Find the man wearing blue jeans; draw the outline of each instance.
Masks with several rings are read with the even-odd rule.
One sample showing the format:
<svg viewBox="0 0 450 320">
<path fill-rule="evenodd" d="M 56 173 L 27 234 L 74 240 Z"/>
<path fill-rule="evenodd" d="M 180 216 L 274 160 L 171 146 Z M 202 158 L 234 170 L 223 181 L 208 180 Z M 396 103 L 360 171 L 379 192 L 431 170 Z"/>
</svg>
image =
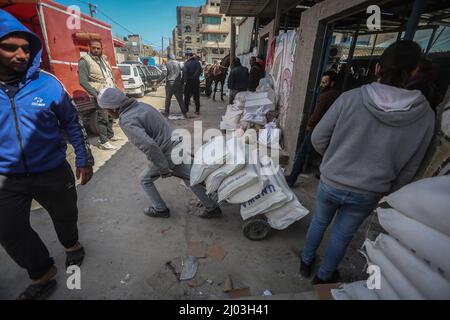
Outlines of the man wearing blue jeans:
<svg viewBox="0 0 450 320">
<path fill-rule="evenodd" d="M 335 219 L 322 263 L 314 279 L 313 284 L 337 282 L 339 277 L 337 269 L 353 236 L 366 217 L 372 213 L 382 196 L 398 189 L 412 180 L 420 165 L 433 135 L 435 121 L 433 112 L 424 96 L 417 90 L 408 91 L 404 88 L 408 78 L 416 73 L 422 53 L 420 46 L 413 41 L 403 40 L 393 44 L 385 50 L 375 70 L 378 81 L 344 93 L 333 104 L 312 132 L 311 140 L 314 147 L 323 157 L 321 168 L 321 180 L 318 188 L 313 217 L 301 255 L 300 273 L 305 277 L 310 277 L 317 250 L 331 221 Z"/>
<path fill-rule="evenodd" d="M 101 90 L 98 97 L 98 102 L 99 106 L 107 111 L 109 115 L 115 119 L 119 118 L 119 122 L 120 126 L 130 141 L 144 153 L 145 153 L 149 161 L 148 167 L 144 171 L 141 177 L 141 185 L 148 196 L 152 205 L 144 210 L 144 214 L 150 217 L 168 218 L 170 215 L 170 211 L 154 185 L 154 181 L 159 178 L 166 178 L 171 176 L 175 176 L 183 179 L 186 185 L 189 186 L 191 166 L 185 164 L 175 165 L 171 160 L 171 154 L 173 149 L 181 140 L 179 139 L 175 141 L 172 138 L 173 129 L 163 115 L 151 106 L 128 97 L 122 92 L 114 87 Z M 200 184 L 190 188 L 202 203 L 206 210 L 200 217 L 203 218 L 212 218 L 221 216 L 221 210 L 216 203 L 207 196 L 204 188 Z"/>
</svg>

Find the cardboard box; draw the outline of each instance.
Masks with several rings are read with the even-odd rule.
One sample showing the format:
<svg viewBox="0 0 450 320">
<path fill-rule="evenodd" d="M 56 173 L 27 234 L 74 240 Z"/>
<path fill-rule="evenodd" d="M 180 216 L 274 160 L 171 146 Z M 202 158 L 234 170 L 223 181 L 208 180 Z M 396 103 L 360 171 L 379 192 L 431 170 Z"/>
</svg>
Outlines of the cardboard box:
<svg viewBox="0 0 450 320">
<path fill-rule="evenodd" d="M 326 284 L 314 285 L 314 288 L 318 297 L 319 300 L 334 300 L 331 294 L 331 289 L 337 289 L 343 284 L 341 283 L 329 283 L 331 284 Z"/>
</svg>

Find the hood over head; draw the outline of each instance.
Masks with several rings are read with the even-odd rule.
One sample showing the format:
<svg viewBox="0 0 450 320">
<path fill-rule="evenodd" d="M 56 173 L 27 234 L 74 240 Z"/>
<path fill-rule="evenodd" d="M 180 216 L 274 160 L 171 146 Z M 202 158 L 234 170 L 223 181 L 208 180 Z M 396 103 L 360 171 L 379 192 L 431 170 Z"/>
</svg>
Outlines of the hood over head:
<svg viewBox="0 0 450 320">
<path fill-rule="evenodd" d="M 406 126 L 416 121 L 424 115 L 430 108 L 429 104 L 426 99 L 419 90 L 408 90 L 375 82 L 370 84 L 362 86 L 361 89 L 364 105 L 369 111 L 374 116 L 380 121 L 391 126 Z"/>
<path fill-rule="evenodd" d="M 33 76 L 38 69 L 39 69 L 42 51 L 42 43 L 39 37 L 28 29 L 22 24 L 13 16 L 4 10 L 0 9 L 0 39 L 2 39 L 9 35 L 13 33 L 25 33 L 30 43 L 30 48 L 31 52 L 30 57 L 30 64 L 27 71 L 26 70 L 25 80 Z"/>
<path fill-rule="evenodd" d="M 103 88 L 99 93 L 97 98 L 97 102 L 100 108 L 107 109 L 122 109 L 137 100 L 132 98 L 128 98 L 123 92 L 116 88 Z"/>
</svg>

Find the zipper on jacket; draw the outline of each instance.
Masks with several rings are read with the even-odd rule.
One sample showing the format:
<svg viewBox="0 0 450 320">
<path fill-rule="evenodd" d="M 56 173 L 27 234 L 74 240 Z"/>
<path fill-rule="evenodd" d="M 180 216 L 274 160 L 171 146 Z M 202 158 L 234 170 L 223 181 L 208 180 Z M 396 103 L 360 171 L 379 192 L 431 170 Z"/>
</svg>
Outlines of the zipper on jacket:
<svg viewBox="0 0 450 320">
<path fill-rule="evenodd" d="M 21 155 L 24 167 L 27 175 L 29 175 L 29 171 L 28 166 L 26 159 L 25 154 L 23 147 L 21 133 L 20 131 L 19 124 L 17 116 L 16 109 L 14 101 L 14 98 L 10 98 L 11 106 L 14 118 L 15 125 L 16 129 L 16 132 L 19 144 Z"/>
</svg>

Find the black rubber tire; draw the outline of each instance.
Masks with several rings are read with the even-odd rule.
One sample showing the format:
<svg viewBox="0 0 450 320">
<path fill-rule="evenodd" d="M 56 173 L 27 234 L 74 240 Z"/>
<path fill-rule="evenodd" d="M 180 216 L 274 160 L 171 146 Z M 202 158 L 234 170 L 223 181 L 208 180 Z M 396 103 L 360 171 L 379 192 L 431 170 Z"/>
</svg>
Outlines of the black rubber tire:
<svg viewBox="0 0 450 320">
<path fill-rule="evenodd" d="M 272 229 L 267 220 L 264 216 L 258 216 L 250 219 L 245 221 L 242 229 L 243 233 L 249 240 L 256 241 L 260 241 L 268 238 L 270 234 Z"/>
<path fill-rule="evenodd" d="M 141 98 L 145 96 L 145 87 L 143 86 L 140 87 L 141 90 L 139 94 L 136 96 L 139 98 Z"/>
</svg>

